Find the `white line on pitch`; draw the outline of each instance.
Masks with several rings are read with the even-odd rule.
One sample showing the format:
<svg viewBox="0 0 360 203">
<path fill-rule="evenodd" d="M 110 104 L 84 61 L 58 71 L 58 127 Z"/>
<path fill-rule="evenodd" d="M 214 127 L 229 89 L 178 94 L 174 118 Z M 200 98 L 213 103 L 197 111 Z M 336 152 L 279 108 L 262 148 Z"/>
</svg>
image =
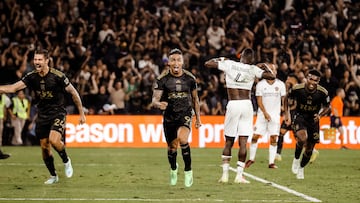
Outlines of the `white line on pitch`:
<svg viewBox="0 0 360 203">
<path fill-rule="evenodd" d="M 200 198 L 192 199 L 151 199 L 131 198 L 0 198 L 0 201 L 125 201 L 146 202 L 224 202 L 224 200 L 216 199 L 204 199 Z"/>
<path fill-rule="evenodd" d="M 260 182 L 271 185 L 272 186 L 279 189 L 284 191 L 290 193 L 307 200 L 313 202 L 323 202 L 320 200 L 315 198 L 304 194 L 296 191 L 289 188 L 275 183 L 270 181 L 268 181 L 258 177 L 245 172 L 243 172 L 244 175 L 257 181 Z M 230 166 L 230 170 L 237 172 L 237 171 L 235 168 L 231 167 Z"/>
</svg>

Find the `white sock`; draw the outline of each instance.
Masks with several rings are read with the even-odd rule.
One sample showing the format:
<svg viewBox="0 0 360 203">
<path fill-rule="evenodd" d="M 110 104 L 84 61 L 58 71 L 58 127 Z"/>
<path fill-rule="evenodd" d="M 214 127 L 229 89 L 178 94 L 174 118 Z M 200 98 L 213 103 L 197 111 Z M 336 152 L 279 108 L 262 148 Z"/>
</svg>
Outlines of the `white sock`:
<svg viewBox="0 0 360 203">
<path fill-rule="evenodd" d="M 274 163 L 277 149 L 277 146 L 274 146 L 270 144 L 269 149 L 269 164 L 273 164 Z"/>
<path fill-rule="evenodd" d="M 255 160 L 256 153 L 258 145 L 258 143 L 251 143 L 250 146 L 250 152 L 249 159 L 253 161 Z"/>
<path fill-rule="evenodd" d="M 246 162 L 237 161 L 237 177 L 242 177 L 243 171 L 244 171 L 245 163 Z"/>
<path fill-rule="evenodd" d="M 226 173 L 227 174 L 229 170 L 230 166 L 230 164 L 228 163 L 223 163 L 222 165 L 223 173 Z"/>
</svg>

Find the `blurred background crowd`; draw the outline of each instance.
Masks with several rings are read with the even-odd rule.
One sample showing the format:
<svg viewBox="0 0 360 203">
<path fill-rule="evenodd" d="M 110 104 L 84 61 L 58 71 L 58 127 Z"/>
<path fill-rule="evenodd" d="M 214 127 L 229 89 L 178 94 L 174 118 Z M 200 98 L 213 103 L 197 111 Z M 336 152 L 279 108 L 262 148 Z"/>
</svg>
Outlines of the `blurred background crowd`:
<svg viewBox="0 0 360 203">
<path fill-rule="evenodd" d="M 2 0 L 0 4 L 0 84 L 7 84 L 15 82 L 32 69 L 31 61 L 34 49 L 40 47 L 50 50 L 52 57 L 52 66 L 63 71 L 79 91 L 88 114 L 158 114 L 162 112 L 150 108 L 153 81 L 167 66 L 167 52 L 173 48 L 179 48 L 184 52 L 185 67 L 197 77 L 202 115 L 224 115 L 227 99 L 223 74 L 217 70 L 209 70 L 204 67 L 204 62 L 210 58 L 221 56 L 236 59 L 244 48 L 251 47 L 256 51 L 256 62 L 272 62 L 278 66 L 278 78 L 284 82 L 289 74 L 296 75 L 299 82 L 303 81 L 307 70 L 313 68 L 319 69 L 323 74 L 320 84 L 328 90 L 331 97 L 335 96 L 336 89 L 340 87 L 346 91 L 344 116 L 359 116 L 360 76 L 360 54 L 359 50 L 360 32 L 360 3 L 356 0 L 284 0 L 280 1 L 270 0 L 171 0 L 165 1 L 155 0 L 151 1 L 139 0 L 34 0 L 30 1 L 12 0 Z M 68 101 L 67 108 L 69 114 L 77 113 L 72 103 Z M 31 92 L 26 92 L 27 97 L 31 102 Z M 28 117 L 31 120 L 35 112 Z"/>
</svg>

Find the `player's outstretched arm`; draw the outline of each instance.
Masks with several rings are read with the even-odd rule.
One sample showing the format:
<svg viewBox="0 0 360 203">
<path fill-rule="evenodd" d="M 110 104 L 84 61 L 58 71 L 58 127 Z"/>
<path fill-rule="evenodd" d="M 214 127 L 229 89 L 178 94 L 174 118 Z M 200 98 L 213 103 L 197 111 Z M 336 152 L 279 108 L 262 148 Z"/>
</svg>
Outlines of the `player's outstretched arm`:
<svg viewBox="0 0 360 203">
<path fill-rule="evenodd" d="M 26 84 L 21 80 L 19 81 L 9 85 L 4 85 L 0 86 L 0 94 L 3 93 L 14 93 L 19 90 L 26 88 Z"/>
</svg>

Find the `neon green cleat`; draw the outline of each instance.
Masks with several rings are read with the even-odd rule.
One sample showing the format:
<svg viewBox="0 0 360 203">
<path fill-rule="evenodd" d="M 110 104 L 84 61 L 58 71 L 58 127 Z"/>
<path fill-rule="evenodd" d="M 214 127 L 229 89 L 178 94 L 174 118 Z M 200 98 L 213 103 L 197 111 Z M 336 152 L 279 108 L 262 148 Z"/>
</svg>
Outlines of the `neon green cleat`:
<svg viewBox="0 0 360 203">
<path fill-rule="evenodd" d="M 309 162 L 312 163 L 316 160 L 319 155 L 319 151 L 315 149 L 314 148 L 311 156 Z"/>
<path fill-rule="evenodd" d="M 184 181 L 185 187 L 191 187 L 193 183 L 193 174 L 192 170 L 188 171 L 184 171 L 185 178 Z"/>
<path fill-rule="evenodd" d="M 174 170 L 170 169 L 170 185 L 171 185 L 173 186 L 177 184 L 177 178 L 178 168 L 178 164 L 176 164 L 177 168 Z"/>
</svg>

